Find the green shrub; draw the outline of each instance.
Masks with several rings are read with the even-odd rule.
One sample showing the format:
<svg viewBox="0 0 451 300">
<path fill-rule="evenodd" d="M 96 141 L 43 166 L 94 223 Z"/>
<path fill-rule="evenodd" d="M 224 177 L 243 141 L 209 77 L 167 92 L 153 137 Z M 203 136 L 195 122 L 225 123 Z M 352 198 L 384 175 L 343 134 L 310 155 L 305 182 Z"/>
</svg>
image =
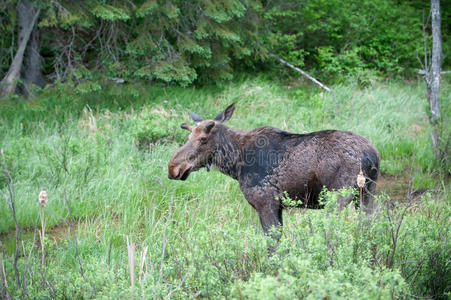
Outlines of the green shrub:
<svg viewBox="0 0 451 300">
<path fill-rule="evenodd" d="M 141 149 L 157 142 L 177 142 L 179 143 L 183 141 L 183 131 L 179 129 L 182 122 L 182 119 L 179 114 L 172 109 L 166 109 L 162 106 L 152 108 L 145 108 L 131 120 L 131 127 L 130 131 L 136 145 Z"/>
</svg>

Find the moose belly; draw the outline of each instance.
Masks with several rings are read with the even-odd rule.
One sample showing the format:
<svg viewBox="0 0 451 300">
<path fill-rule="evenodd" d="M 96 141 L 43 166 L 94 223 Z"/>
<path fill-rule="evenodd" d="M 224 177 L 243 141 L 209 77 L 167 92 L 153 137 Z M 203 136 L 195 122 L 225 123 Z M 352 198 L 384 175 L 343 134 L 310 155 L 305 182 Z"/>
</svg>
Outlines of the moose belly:
<svg viewBox="0 0 451 300">
<path fill-rule="evenodd" d="M 291 183 L 280 184 L 280 189 L 284 195 L 289 195 L 290 199 L 298 201 L 298 200 L 302 201 L 301 207 L 312 208 L 322 208 L 322 205 L 319 204 L 319 195 L 321 191 L 322 186 L 319 180 L 315 176 L 309 180 L 298 181 Z"/>
<path fill-rule="evenodd" d="M 240 186 L 246 198 L 250 202 L 252 206 L 256 207 L 260 205 L 261 199 L 271 200 L 288 196 L 290 199 L 302 202 L 301 207 L 312 208 L 322 208 L 318 201 L 318 197 L 321 191 L 322 187 L 321 183 L 315 176 L 311 176 L 310 179 L 297 177 L 290 180 L 283 176 L 278 176 L 275 174 L 268 175 L 260 178 L 254 174 L 249 173 L 245 180 L 240 180 Z"/>
</svg>

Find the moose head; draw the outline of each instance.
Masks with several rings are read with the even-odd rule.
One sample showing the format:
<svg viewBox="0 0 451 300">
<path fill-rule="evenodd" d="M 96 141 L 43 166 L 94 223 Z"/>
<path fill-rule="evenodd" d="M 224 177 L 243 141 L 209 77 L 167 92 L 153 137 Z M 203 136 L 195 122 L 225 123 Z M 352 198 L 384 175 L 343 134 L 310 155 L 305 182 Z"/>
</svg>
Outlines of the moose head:
<svg viewBox="0 0 451 300">
<path fill-rule="evenodd" d="M 181 128 L 189 131 L 190 132 L 187 143 L 175 152 L 168 164 L 168 175 L 169 179 L 186 180 L 191 172 L 196 171 L 204 167 L 209 169 L 213 161 L 218 141 L 216 134 L 219 128 L 222 124 L 230 119 L 235 109 L 235 104 L 233 103 L 215 117 L 215 119 L 211 120 L 204 120 L 196 114 L 190 111 L 189 112 L 196 125 L 192 126 L 186 123 L 181 124 Z"/>
</svg>

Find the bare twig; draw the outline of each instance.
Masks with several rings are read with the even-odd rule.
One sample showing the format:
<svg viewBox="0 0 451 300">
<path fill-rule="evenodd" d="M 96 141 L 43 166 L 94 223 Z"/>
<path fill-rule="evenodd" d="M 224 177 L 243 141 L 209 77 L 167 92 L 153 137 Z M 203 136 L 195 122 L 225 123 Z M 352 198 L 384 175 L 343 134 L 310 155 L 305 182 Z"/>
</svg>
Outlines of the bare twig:
<svg viewBox="0 0 451 300">
<path fill-rule="evenodd" d="M 179 290 L 182 285 L 184 282 L 186 278 L 190 271 L 189 269 L 184 275 L 179 283 L 175 289 L 170 290 L 166 297 L 164 298 L 166 299 L 170 299 L 172 294 L 178 290 Z"/>
<path fill-rule="evenodd" d="M 21 228 L 18 223 L 16 215 L 15 204 L 15 194 L 14 183 L 9 171 L 7 167 L 6 161 L 3 153 L 3 149 L 0 150 L 1 161 L 3 172 L 6 178 L 8 193 L 4 193 L 4 197 L 10 207 L 15 225 L 16 235 L 15 240 L 16 238 L 16 249 L 14 259 L 13 266 L 15 273 L 17 287 L 21 287 L 20 274 L 17 265 L 18 260 L 20 253 L 20 246 Z"/>
<path fill-rule="evenodd" d="M 386 215 L 389 221 L 391 226 L 390 229 L 390 236 L 392 241 L 392 245 L 391 254 L 388 260 L 387 265 L 389 268 L 392 268 L 394 264 L 394 257 L 397 249 L 397 245 L 399 237 L 399 232 L 404 219 L 405 215 L 407 211 L 411 206 L 413 202 L 414 201 L 409 201 L 405 206 L 400 215 L 399 214 L 397 218 L 392 219 L 391 213 L 390 212 L 388 208 L 387 209 L 387 215 Z"/>
<path fill-rule="evenodd" d="M 0 296 L 8 300 L 12 299 L 8 289 L 8 285 L 6 276 L 4 268 L 3 257 L 3 253 L 0 252 L 0 273 L 1 287 L 2 287 Z"/>
</svg>

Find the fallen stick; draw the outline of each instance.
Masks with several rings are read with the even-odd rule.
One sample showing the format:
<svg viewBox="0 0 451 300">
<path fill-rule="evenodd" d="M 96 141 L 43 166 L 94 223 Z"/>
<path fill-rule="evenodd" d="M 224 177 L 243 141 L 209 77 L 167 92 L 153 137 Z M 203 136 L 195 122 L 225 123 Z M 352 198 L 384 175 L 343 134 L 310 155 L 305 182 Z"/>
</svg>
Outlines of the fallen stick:
<svg viewBox="0 0 451 300">
<path fill-rule="evenodd" d="M 424 70 L 418 70 L 418 74 L 423 75 L 427 74 L 426 73 L 426 71 Z M 441 71 L 440 74 L 451 74 L 451 71 Z"/>
<path fill-rule="evenodd" d="M 286 61 L 280 58 L 276 57 L 277 61 L 300 73 L 307 78 L 318 85 L 322 88 L 329 92 L 332 92 L 332 90 L 314 78 L 308 74 L 304 71 L 292 65 Z"/>
</svg>

